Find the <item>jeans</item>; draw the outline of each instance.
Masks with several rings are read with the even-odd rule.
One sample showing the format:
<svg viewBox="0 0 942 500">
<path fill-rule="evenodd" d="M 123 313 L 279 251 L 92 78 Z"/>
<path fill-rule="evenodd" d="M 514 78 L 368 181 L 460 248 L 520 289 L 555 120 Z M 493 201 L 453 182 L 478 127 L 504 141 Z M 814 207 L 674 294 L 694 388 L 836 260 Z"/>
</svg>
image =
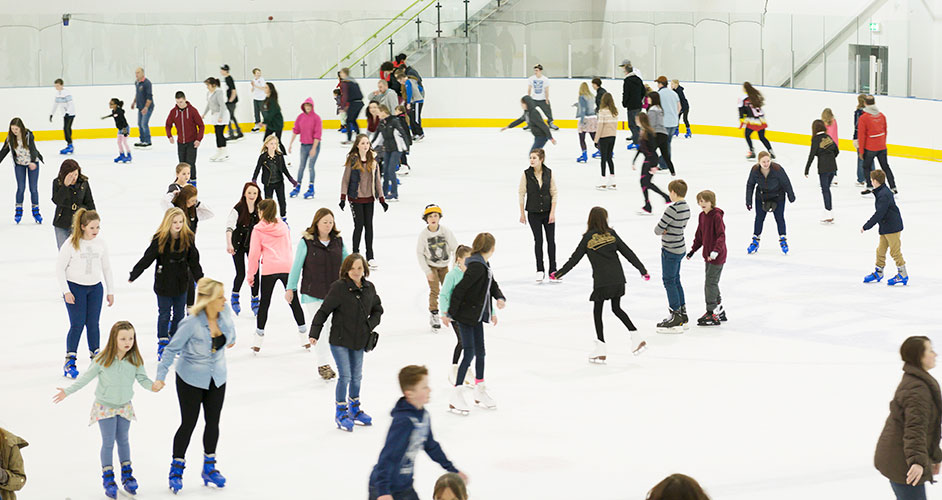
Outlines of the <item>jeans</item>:
<svg viewBox="0 0 942 500">
<path fill-rule="evenodd" d="M 70 238 L 71 234 L 71 228 L 62 228 L 54 226 L 55 235 L 57 244 L 57 248 L 61 249 L 61 246 Z"/>
<path fill-rule="evenodd" d="M 197 167 L 196 163 L 197 157 L 197 149 L 194 142 L 183 143 L 178 141 L 177 143 L 178 161 L 190 165 L 191 175 L 191 180 L 197 180 Z"/>
<path fill-rule="evenodd" d="M 863 169 L 864 160 L 858 156 L 857 159 L 857 183 L 865 183 L 866 181 L 864 174 L 864 167 Z"/>
<path fill-rule="evenodd" d="M 773 213 L 778 227 L 778 233 L 781 237 L 786 235 L 786 225 L 784 216 L 785 200 L 785 196 L 784 195 L 774 200 L 777 204 L 777 206 Z M 754 236 L 761 236 L 762 231 L 767 212 L 762 207 L 762 203 L 761 199 L 757 199 L 757 204 L 755 208 L 756 213 L 754 227 Z M 773 200 L 765 200 L 769 201 Z"/>
<path fill-rule="evenodd" d="M 181 416 L 181 423 L 173 439 L 173 458 L 184 458 L 193 432 L 197 423 L 201 406 L 203 411 L 205 423 L 203 437 L 204 454 L 215 454 L 219 435 L 219 422 L 225 397 L 226 384 L 217 387 L 214 380 L 210 381 L 209 389 L 203 389 L 189 385 L 180 376 L 176 374 L 176 388 Z"/>
<path fill-rule="evenodd" d="M 534 239 L 534 252 L 536 260 L 536 269 L 539 273 L 545 271 L 543 259 L 543 233 L 545 230 L 547 245 L 547 250 L 549 258 L 549 273 L 557 271 L 556 260 L 555 229 L 555 223 L 549 223 L 549 212 L 528 212 L 527 217 Z"/>
<path fill-rule="evenodd" d="M 145 112 L 139 108 L 138 111 L 138 123 L 140 142 L 144 144 L 151 144 L 151 138 L 149 122 L 153 112 L 153 106 L 152 106 Z"/>
<path fill-rule="evenodd" d="M 394 500 L 419 500 L 419 498 L 413 487 L 410 487 L 408 490 L 393 492 L 391 494 Z M 377 488 L 371 486 L 369 489 L 369 495 L 368 500 L 377 500 L 380 496 Z"/>
<path fill-rule="evenodd" d="M 685 254 L 674 254 L 662 248 L 662 280 L 667 293 L 670 309 L 675 312 L 685 305 L 684 293 L 680 277 L 680 266 Z"/>
<path fill-rule="evenodd" d="M 256 125 L 262 123 L 261 115 L 261 111 L 264 101 L 265 100 L 253 100 L 254 112 L 254 124 Z"/>
<path fill-rule="evenodd" d="M 23 204 L 26 185 L 28 179 L 30 194 L 30 198 L 32 206 L 38 206 L 39 202 L 38 186 L 39 172 L 39 165 L 34 169 L 30 170 L 27 165 L 14 164 L 15 176 L 17 185 L 15 198 L 17 207 Z"/>
<path fill-rule="evenodd" d="M 338 381 L 335 394 L 337 403 L 346 403 L 348 392 L 347 390 L 349 385 L 349 398 L 354 399 L 359 398 L 362 375 L 362 370 L 364 350 L 356 350 L 331 344 L 330 349 L 338 369 Z M 322 338 L 321 341 L 327 341 L 327 339 Z"/>
<path fill-rule="evenodd" d="M 895 495 L 897 500 L 926 500 L 927 496 L 926 495 L 925 484 L 921 484 L 917 486 L 913 486 L 904 484 L 901 484 L 890 481 L 892 489 Z"/>
<path fill-rule="evenodd" d="M 72 144 L 72 126 L 75 116 L 66 114 L 63 118 L 63 128 L 65 141 L 70 145 Z"/>
<path fill-rule="evenodd" d="M 383 156 L 383 190 L 385 198 L 394 199 L 398 199 L 398 184 L 396 172 L 400 164 L 401 152 L 397 151 L 386 151 Z"/>
<path fill-rule="evenodd" d="M 264 331 L 267 323 L 268 315 L 275 284 L 280 280 L 287 289 L 288 273 L 278 273 L 280 274 L 261 275 L 261 292 L 259 312 L 256 319 L 257 325 L 257 330 Z M 295 293 L 292 300 L 289 305 L 294 317 L 296 324 L 300 327 L 305 326 L 305 320 L 298 293 Z"/>
<path fill-rule="evenodd" d="M 631 132 L 631 142 L 637 146 L 640 134 L 640 130 L 636 122 L 636 116 L 640 113 L 641 109 L 637 109 L 633 110 L 627 110 L 627 119 L 629 128 Z"/>
<path fill-rule="evenodd" d="M 824 202 L 824 206 L 827 211 L 832 211 L 832 198 L 830 189 L 835 173 L 823 173 L 819 174 L 821 188 Z"/>
<path fill-rule="evenodd" d="M 101 464 L 103 468 L 107 466 L 113 466 L 113 452 L 115 443 L 117 442 L 118 448 L 119 463 L 130 462 L 129 429 L 131 422 L 120 416 L 115 416 L 106 419 L 98 420 L 102 438 L 102 444 L 100 454 Z"/>
<path fill-rule="evenodd" d="M 874 169 L 874 159 L 878 160 L 882 169 L 885 173 L 890 189 L 896 189 L 895 177 L 888 164 L 887 157 L 887 149 L 876 151 L 864 150 L 863 167 L 865 175 L 865 180 L 868 188 L 872 188 L 872 183 L 870 178 L 870 174 Z"/>
<path fill-rule="evenodd" d="M 717 306 L 721 303 L 721 299 L 720 290 L 718 284 L 722 273 L 723 265 L 715 265 L 707 262 L 705 266 L 705 280 L 704 289 L 707 311 L 713 312 Z"/>
<path fill-rule="evenodd" d="M 665 127 L 667 131 L 666 144 L 666 149 L 664 144 L 661 144 L 662 141 L 660 137 L 661 134 L 658 134 L 658 141 L 661 154 L 659 161 L 659 167 L 661 170 L 669 168 L 670 172 L 674 173 L 673 165 L 670 161 L 671 144 L 672 142 L 673 134 L 677 131 L 678 127 Z"/>
<path fill-rule="evenodd" d="M 170 339 L 176 332 L 179 322 L 184 318 L 187 296 L 186 291 L 180 295 L 174 297 L 157 295 L 158 307 L 157 335 L 158 339 Z"/>
<path fill-rule="evenodd" d="M 472 357 L 475 361 L 476 380 L 484 380 L 485 356 L 485 351 L 483 322 L 478 322 L 473 325 L 459 323 L 458 326 L 461 338 L 464 354 L 459 365 L 456 381 L 456 386 L 460 386 L 465 379 L 467 371 L 470 367 Z"/>
<path fill-rule="evenodd" d="M 549 141 L 549 137 L 545 136 L 534 136 L 534 141 L 530 149 L 530 151 L 543 148 L 548 141 Z"/>
<path fill-rule="evenodd" d="M 600 154 L 601 176 L 605 178 L 606 172 L 606 165 L 608 165 L 610 175 L 614 175 L 613 153 L 615 141 L 615 136 L 610 136 L 608 137 L 600 137 L 598 140 L 598 146 Z"/>
<path fill-rule="evenodd" d="M 358 116 L 363 107 L 363 101 L 354 101 L 349 103 L 349 105 L 346 111 L 346 130 L 347 140 L 351 141 L 360 131 L 357 121 Z"/>
<path fill-rule="evenodd" d="M 86 339 L 90 354 L 98 351 L 100 344 L 99 320 L 102 306 L 103 292 L 103 287 L 101 283 L 89 286 L 81 285 L 71 282 L 67 282 L 70 291 L 74 297 L 74 304 L 66 304 L 70 322 L 70 327 L 67 337 L 67 353 L 76 353 L 83 329 L 86 330 Z"/>
<path fill-rule="evenodd" d="M 310 177 L 309 183 L 313 186 L 315 179 L 315 166 L 321 147 L 319 141 L 313 156 L 310 155 L 311 151 L 313 148 L 313 144 L 306 144 L 302 143 L 300 146 L 300 157 L 299 168 L 296 179 L 299 184 L 303 182 L 305 167 L 307 166 L 310 172 L 309 179 Z"/>
</svg>

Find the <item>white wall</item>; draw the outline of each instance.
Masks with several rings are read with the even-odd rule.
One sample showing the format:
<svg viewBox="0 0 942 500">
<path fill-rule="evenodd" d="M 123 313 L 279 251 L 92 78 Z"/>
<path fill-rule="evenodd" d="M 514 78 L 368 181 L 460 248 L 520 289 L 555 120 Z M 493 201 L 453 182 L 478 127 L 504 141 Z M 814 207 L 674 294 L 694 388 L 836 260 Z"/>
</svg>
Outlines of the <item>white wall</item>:
<svg viewBox="0 0 942 500">
<path fill-rule="evenodd" d="M 425 78 L 427 97 L 424 118 L 514 119 L 521 114 L 519 98 L 526 93 L 526 82 L 522 79 L 442 79 Z M 809 135 L 811 123 L 825 107 L 831 107 L 838 119 L 840 138 L 852 139 L 853 111 L 856 106 L 856 96 L 852 94 L 775 88 L 761 88 L 767 102 L 765 109 L 771 130 Z M 942 102 L 879 96 L 878 105 L 888 118 L 890 144 L 939 149 L 942 142 L 933 126 L 925 126 L 927 118 L 942 115 Z M 739 85 L 690 83 L 685 86 L 691 109 L 691 124 L 738 127 L 736 104 L 742 93 Z M 108 100 L 114 96 L 124 100 L 132 129 L 136 124 L 136 116 L 129 112 L 134 89 L 131 85 L 71 87 L 78 111 L 74 129 L 97 129 L 113 127 L 113 121 L 98 119 L 108 112 Z M 35 130 L 58 130 L 61 120 L 50 123 L 47 118 L 55 94 L 52 88 L 21 88 L 17 89 L 0 89 L 0 102 L 4 103 L 5 120 L 16 115 L 23 118 L 28 128 Z M 313 97 L 316 111 L 325 119 L 336 119 L 332 90 L 336 80 L 275 81 L 286 121 L 292 121 L 300 109 L 300 103 L 307 97 Z M 156 113 L 150 124 L 161 127 L 171 107 L 175 90 L 184 90 L 192 104 L 202 109 L 205 103 L 206 87 L 201 84 L 154 84 Z M 581 80 L 554 79 L 550 93 L 556 119 L 574 119 L 574 104 Z M 247 82 L 238 82 L 242 97 L 237 112 L 242 123 L 252 122 L 252 108 Z M 620 105 L 622 81 L 604 81 L 604 87 L 612 91 Z M 366 94 L 374 88 L 375 80 L 360 80 Z"/>
</svg>

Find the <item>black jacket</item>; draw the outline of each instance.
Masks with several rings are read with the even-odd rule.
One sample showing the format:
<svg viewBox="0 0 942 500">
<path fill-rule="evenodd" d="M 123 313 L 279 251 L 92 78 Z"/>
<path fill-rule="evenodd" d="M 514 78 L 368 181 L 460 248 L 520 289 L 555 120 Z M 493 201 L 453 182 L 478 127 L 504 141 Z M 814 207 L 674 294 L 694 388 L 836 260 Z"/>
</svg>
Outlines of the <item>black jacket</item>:
<svg viewBox="0 0 942 500">
<path fill-rule="evenodd" d="M 483 321 L 491 321 L 491 299 L 505 299 L 493 275 L 489 264 L 478 254 L 474 254 L 466 259 L 466 271 L 461 281 L 457 284 L 452 293 L 448 315 L 454 320 L 467 325 L 473 325 Z"/>
<path fill-rule="evenodd" d="M 72 186 L 67 186 L 61 183 L 58 177 L 53 180 L 52 187 L 52 200 L 56 205 L 56 209 L 53 221 L 53 226 L 65 229 L 71 229 L 73 216 L 78 209 L 83 208 L 90 210 L 95 210 L 95 206 L 87 177 L 80 175 Z"/>
<path fill-rule="evenodd" d="M 644 266 L 633 252 L 612 229 L 609 233 L 605 234 L 594 231 L 585 233 L 582 239 L 570 258 L 556 273 L 556 277 L 561 277 L 571 271 L 581 260 L 587 254 L 592 268 L 594 289 L 598 289 L 607 286 L 625 284 L 626 280 L 618 255 L 620 253 L 639 271 L 642 276 L 648 274 Z"/>
<path fill-rule="evenodd" d="M 552 138 L 552 134 L 549 128 L 544 121 L 542 116 L 536 106 L 531 96 L 524 96 L 523 99 L 527 108 L 519 118 L 508 125 L 508 128 L 513 128 L 522 123 L 526 122 L 530 131 L 534 137 L 545 137 Z"/>
<path fill-rule="evenodd" d="M 408 152 L 411 140 L 408 132 L 399 116 L 391 115 L 379 122 L 375 134 L 382 137 L 382 152 L 395 152 L 397 151 Z M 396 139 L 396 133 L 397 131 L 402 140 L 404 148 L 400 149 Z"/>
<path fill-rule="evenodd" d="M 327 246 L 307 232 L 303 232 L 300 244 L 306 245 L 306 256 L 301 272 L 301 281 L 299 287 L 301 293 L 316 298 L 323 299 L 327 296 L 330 286 L 337 280 L 343 259 L 343 240 L 339 236 L 331 238 Z"/>
<path fill-rule="evenodd" d="M 676 89 L 673 89 L 678 96 L 681 106 L 681 111 L 686 110 L 684 109 L 689 109 L 689 103 L 685 95 L 684 90 L 684 86 L 678 85 Z"/>
<path fill-rule="evenodd" d="M 758 164 L 751 168 L 746 187 L 746 204 L 750 209 L 753 205 L 753 197 L 754 193 L 758 202 L 782 199 L 787 196 L 790 202 L 795 203 L 795 195 L 785 170 L 779 164 L 772 162 L 768 177 L 764 176 Z"/>
<path fill-rule="evenodd" d="M 600 107 L 600 103 L 602 98 L 605 93 L 607 93 L 607 90 L 600 86 L 595 95 L 596 115 L 598 112 Z"/>
<path fill-rule="evenodd" d="M 370 333 L 379 325 L 383 311 L 380 299 L 373 284 L 365 279 L 361 279 L 361 288 L 357 287 L 351 279 L 345 278 L 334 281 L 313 320 L 309 337 L 319 340 L 321 331 L 328 316 L 333 315 L 329 338 L 329 344 L 360 351 L 365 348 Z"/>
<path fill-rule="evenodd" d="M 43 156 L 36 147 L 34 137 L 32 132 L 27 130 L 25 133 L 25 142 L 30 152 L 31 162 L 36 162 L 37 160 L 44 162 Z M 12 136 L 8 135 L 7 139 L 4 142 L 2 148 L 0 148 L 0 163 L 12 150 L 11 142 L 12 140 Z M 14 163 L 15 161 L 15 152 L 14 154 Z"/>
<path fill-rule="evenodd" d="M 530 167 L 525 170 L 526 184 L 526 199 L 525 208 L 527 212 L 536 213 L 546 213 L 551 211 L 552 207 L 552 197 L 550 191 L 552 176 L 552 170 L 543 165 L 541 178 L 542 186 L 537 181 L 534 168 Z"/>
<path fill-rule="evenodd" d="M 157 295 L 169 297 L 175 297 L 187 292 L 187 288 L 191 279 L 195 281 L 203 277 L 203 272 L 199 262 L 199 254 L 195 245 L 183 250 L 172 250 L 173 243 L 169 241 L 165 254 L 158 251 L 158 239 L 154 238 L 142 257 L 135 265 L 130 273 L 129 280 L 133 282 L 156 260 L 154 283 L 154 290 Z"/>
<path fill-rule="evenodd" d="M 284 155 L 276 151 L 274 158 L 266 152 L 261 153 L 258 158 L 256 167 L 252 177 L 252 182 L 256 181 L 260 172 L 262 176 L 260 181 L 265 185 L 283 183 L 286 175 L 293 185 L 297 183 L 288 170 L 285 163 Z"/>
<path fill-rule="evenodd" d="M 836 156 L 840 153 L 838 147 L 826 132 L 821 132 L 812 136 L 811 147 L 804 173 L 808 175 L 811 164 L 816 155 L 818 159 L 818 174 L 834 173 L 837 172 Z"/>
<path fill-rule="evenodd" d="M 879 234 L 883 235 L 895 233 L 899 232 L 903 230 L 903 223 L 900 212 L 895 202 L 895 198 L 891 190 L 884 184 L 873 190 L 875 202 L 875 214 L 864 224 L 863 229 L 867 230 L 871 229 L 874 225 L 879 224 Z"/>
<path fill-rule="evenodd" d="M 643 81 L 636 75 L 632 74 L 625 77 L 623 84 L 623 93 L 622 106 L 629 110 L 642 110 L 642 101 L 645 94 L 645 89 Z"/>
</svg>

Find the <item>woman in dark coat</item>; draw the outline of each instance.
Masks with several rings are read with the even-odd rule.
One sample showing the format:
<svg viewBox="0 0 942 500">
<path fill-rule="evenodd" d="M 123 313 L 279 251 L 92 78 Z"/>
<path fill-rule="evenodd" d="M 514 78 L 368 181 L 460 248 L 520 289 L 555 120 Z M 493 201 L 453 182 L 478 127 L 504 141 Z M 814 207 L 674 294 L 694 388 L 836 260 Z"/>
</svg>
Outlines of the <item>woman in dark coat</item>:
<svg viewBox="0 0 942 500">
<path fill-rule="evenodd" d="M 624 295 L 626 281 L 618 253 L 622 254 L 641 274 L 645 280 L 651 279 L 644 266 L 633 252 L 608 225 L 608 213 L 603 207 L 593 207 L 588 215 L 587 229 L 572 256 L 558 272 L 551 274 L 551 279 L 555 280 L 570 272 L 587 254 L 593 271 L 593 291 L 589 299 L 594 303 L 594 318 L 597 337 L 595 348 L 590 357 L 590 362 L 604 362 L 606 358 L 606 349 L 603 331 L 602 314 L 605 300 L 610 300 L 612 311 L 622 322 L 630 332 L 632 339 L 633 354 L 638 355 L 646 349 L 646 342 L 640 339 L 637 330 L 626 313 L 620 308 L 620 298 Z"/>
<path fill-rule="evenodd" d="M 785 198 L 794 203 L 796 198 L 787 174 L 781 165 L 772 162 L 769 152 L 760 152 L 758 156 L 758 163 L 751 168 L 747 182 L 746 191 L 746 202 L 747 210 L 752 210 L 754 197 L 757 203 L 753 239 L 746 251 L 750 254 L 755 253 L 758 249 L 764 222 L 767 212 L 773 212 L 776 221 L 782 251 L 787 254 L 788 250 L 786 239 L 786 225 L 784 216 Z"/>
<path fill-rule="evenodd" d="M 365 425 L 371 425 L 371 417 L 360 410 L 359 392 L 362 373 L 363 358 L 371 332 L 379 325 L 383 311 L 380 299 L 373 284 L 365 279 L 369 274 L 369 265 L 362 255 L 354 253 L 345 258 L 340 269 L 340 279 L 333 283 L 313 320 L 309 335 L 312 346 L 316 345 L 328 316 L 332 316 L 329 340 L 330 348 L 339 372 L 339 378 L 336 390 L 336 407 L 335 420 L 338 427 L 352 432 L 355 421 Z M 347 399 L 349 386 L 349 404 Z"/>
<path fill-rule="evenodd" d="M 836 157 L 839 153 L 839 147 L 827 132 L 826 126 L 823 120 L 813 120 L 812 127 L 812 133 L 811 146 L 804 173 L 805 177 L 808 177 L 811 165 L 816 156 L 818 160 L 817 166 L 823 198 L 825 210 L 820 223 L 829 224 L 834 222 L 832 212 L 832 198 L 830 188 L 837 171 Z"/>
<path fill-rule="evenodd" d="M 902 379 L 890 404 L 890 412 L 876 447 L 874 463 L 882 475 L 889 479 L 897 500 L 926 499 L 925 482 L 933 482 L 933 476 L 939 473 L 942 454 L 940 447 L 940 427 L 942 423 L 942 393 L 938 382 L 928 371 L 936 366 L 936 355 L 927 336 L 913 336 L 905 340 L 900 349 L 901 358 L 904 362 Z"/>
<path fill-rule="evenodd" d="M 72 231 L 72 217 L 78 209 L 95 210 L 95 206 L 87 176 L 82 175 L 79 163 L 72 159 L 67 159 L 62 163 L 58 176 L 53 180 L 52 191 L 52 199 L 56 206 L 53 222 L 58 249 L 68 239 Z"/>
</svg>

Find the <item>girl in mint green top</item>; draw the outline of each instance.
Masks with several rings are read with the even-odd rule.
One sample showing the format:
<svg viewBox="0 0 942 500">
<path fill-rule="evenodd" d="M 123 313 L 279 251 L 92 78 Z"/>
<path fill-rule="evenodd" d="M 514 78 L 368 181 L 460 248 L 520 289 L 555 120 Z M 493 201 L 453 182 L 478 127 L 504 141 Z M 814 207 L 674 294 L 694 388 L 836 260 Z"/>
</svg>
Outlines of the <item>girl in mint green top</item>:
<svg viewBox="0 0 942 500">
<path fill-rule="evenodd" d="M 106 495 L 114 498 L 117 491 L 113 468 L 113 449 L 116 441 L 121 465 L 121 480 L 125 490 L 132 495 L 136 492 L 137 483 L 132 474 L 128 436 L 130 421 L 136 420 L 131 400 L 133 396 L 133 384 L 135 380 L 149 390 L 156 392 L 160 389 L 147 376 L 142 357 L 138 349 L 134 327 L 128 321 L 118 321 L 111 329 L 107 346 L 96 358 L 88 370 L 66 389 L 59 388 L 53 402 L 58 403 L 88 384 L 92 379 L 97 378 L 96 398 L 93 405 L 89 425 L 98 421 L 102 437 L 101 460 Z"/>
<path fill-rule="evenodd" d="M 452 322 L 447 313 L 450 305 L 450 301 L 453 290 L 462 279 L 466 270 L 465 259 L 471 255 L 471 248 L 464 245 L 459 245 L 455 252 L 455 264 L 447 274 L 441 287 L 439 298 L 439 309 L 442 313 L 443 321 L 446 327 L 450 324 L 455 332 L 457 339 L 457 344 L 453 353 L 452 367 L 452 371 L 449 379 L 453 385 L 457 376 L 458 366 L 463 347 L 460 334 L 458 330 L 457 323 Z M 473 380 L 472 376 L 466 376 L 466 380 Z"/>
</svg>

